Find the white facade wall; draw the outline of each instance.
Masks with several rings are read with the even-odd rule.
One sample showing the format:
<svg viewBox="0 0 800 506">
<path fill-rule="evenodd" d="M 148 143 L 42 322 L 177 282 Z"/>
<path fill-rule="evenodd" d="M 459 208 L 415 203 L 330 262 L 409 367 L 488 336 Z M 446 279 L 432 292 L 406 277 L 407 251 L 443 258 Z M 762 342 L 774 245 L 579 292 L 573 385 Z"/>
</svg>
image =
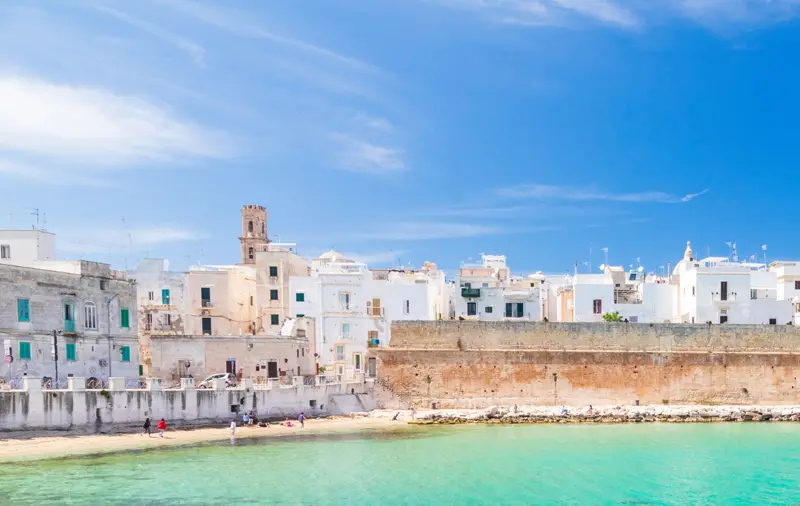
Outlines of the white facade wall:
<svg viewBox="0 0 800 506">
<path fill-rule="evenodd" d="M 10 258 L 4 258 L 0 257 L 0 264 L 27 266 L 33 266 L 36 262 L 45 261 L 51 261 L 56 259 L 55 252 L 55 235 L 49 232 L 38 230 L 0 230 L 0 247 L 7 246 L 6 251 L 10 253 Z"/>
<path fill-rule="evenodd" d="M 289 280 L 291 313 L 316 318 L 316 347 L 319 365 L 325 367 L 325 374 L 348 375 L 365 372 L 367 368 L 367 352 L 371 344 L 369 339 L 376 339 L 380 346 L 389 345 L 391 321 L 400 320 L 429 320 L 437 318 L 443 305 L 447 305 L 447 289 L 443 274 L 439 272 L 405 271 L 389 272 L 385 279 L 376 279 L 366 265 L 356 263 L 335 255 L 329 255 L 333 257 L 313 260 L 311 276 L 294 276 Z M 344 293 L 349 297 L 349 305 L 343 302 Z"/>
</svg>

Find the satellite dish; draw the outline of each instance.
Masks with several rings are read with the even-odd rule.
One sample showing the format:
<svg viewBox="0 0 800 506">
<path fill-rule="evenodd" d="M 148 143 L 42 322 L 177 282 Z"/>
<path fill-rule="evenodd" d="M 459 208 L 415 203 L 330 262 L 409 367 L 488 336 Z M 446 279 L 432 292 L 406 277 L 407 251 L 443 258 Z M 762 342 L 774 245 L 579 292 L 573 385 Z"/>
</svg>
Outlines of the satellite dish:
<svg viewBox="0 0 800 506">
<path fill-rule="evenodd" d="M 643 266 L 639 266 L 637 270 L 637 271 L 641 273 L 641 272 L 645 271 L 644 270 Z"/>
<path fill-rule="evenodd" d="M 604 265 L 606 264 L 601 264 L 599 267 L 600 270 L 603 271 L 604 271 L 606 266 Z"/>
</svg>

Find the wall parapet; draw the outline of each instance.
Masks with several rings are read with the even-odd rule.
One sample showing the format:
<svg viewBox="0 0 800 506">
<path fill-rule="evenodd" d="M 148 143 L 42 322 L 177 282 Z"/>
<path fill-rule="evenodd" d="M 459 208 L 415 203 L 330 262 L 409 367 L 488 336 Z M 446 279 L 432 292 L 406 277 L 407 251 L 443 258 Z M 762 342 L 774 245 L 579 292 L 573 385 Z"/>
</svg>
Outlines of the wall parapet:
<svg viewBox="0 0 800 506">
<path fill-rule="evenodd" d="M 790 325 L 736 325 L 613 323 L 608 322 L 590 323 L 499 322 L 465 321 L 402 321 L 392 323 L 390 349 L 443 350 L 477 351 L 490 350 L 632 351 L 649 352 L 749 352 L 800 353 L 800 329 Z"/>
</svg>

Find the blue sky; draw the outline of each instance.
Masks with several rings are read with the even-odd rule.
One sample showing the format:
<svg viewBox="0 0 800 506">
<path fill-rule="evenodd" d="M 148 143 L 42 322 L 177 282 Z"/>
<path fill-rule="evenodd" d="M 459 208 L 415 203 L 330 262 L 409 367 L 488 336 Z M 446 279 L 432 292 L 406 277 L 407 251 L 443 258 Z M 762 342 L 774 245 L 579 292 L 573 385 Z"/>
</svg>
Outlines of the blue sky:
<svg viewBox="0 0 800 506">
<path fill-rule="evenodd" d="M 432 261 L 449 270 L 482 253 L 506 254 L 514 271 L 571 271 L 575 262 L 603 263 L 601 248 L 608 247 L 610 263 L 627 265 L 639 258 L 649 271 L 679 259 L 688 239 L 699 253 L 727 254 L 726 241 L 736 240 L 742 257 L 760 253 L 766 243 L 770 259 L 800 258 L 800 245 L 794 233 L 800 152 L 797 148 L 800 77 L 800 2 L 793 0 L 382 0 L 247 1 L 151 0 L 67 0 L 40 2 L 9 0 L 0 3 L 0 227 L 30 228 L 34 207 L 47 215 L 47 228 L 57 233 L 61 257 L 97 259 L 122 267 L 143 256 L 164 256 L 178 269 L 193 263 L 237 262 L 240 205 L 253 202 L 268 207 L 272 239 L 298 242 L 301 254 L 314 255 L 333 247 L 376 265 Z"/>
</svg>

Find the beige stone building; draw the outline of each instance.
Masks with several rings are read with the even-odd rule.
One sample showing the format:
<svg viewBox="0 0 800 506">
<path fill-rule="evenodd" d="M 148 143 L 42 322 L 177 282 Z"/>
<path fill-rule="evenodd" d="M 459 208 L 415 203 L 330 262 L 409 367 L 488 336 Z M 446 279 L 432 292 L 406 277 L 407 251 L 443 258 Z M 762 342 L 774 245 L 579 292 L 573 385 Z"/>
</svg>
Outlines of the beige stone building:
<svg viewBox="0 0 800 506">
<path fill-rule="evenodd" d="M 195 335 L 191 336 L 153 335 L 151 341 L 151 358 L 152 376 L 161 378 L 167 381 L 177 381 L 181 378 L 191 376 L 200 381 L 210 375 L 227 372 L 253 378 L 256 383 L 263 383 L 269 378 L 290 378 L 296 376 L 307 376 L 316 374 L 314 336 L 315 323 L 311 317 L 287 321 L 278 333 L 264 335 L 222 336 Z"/>
</svg>

